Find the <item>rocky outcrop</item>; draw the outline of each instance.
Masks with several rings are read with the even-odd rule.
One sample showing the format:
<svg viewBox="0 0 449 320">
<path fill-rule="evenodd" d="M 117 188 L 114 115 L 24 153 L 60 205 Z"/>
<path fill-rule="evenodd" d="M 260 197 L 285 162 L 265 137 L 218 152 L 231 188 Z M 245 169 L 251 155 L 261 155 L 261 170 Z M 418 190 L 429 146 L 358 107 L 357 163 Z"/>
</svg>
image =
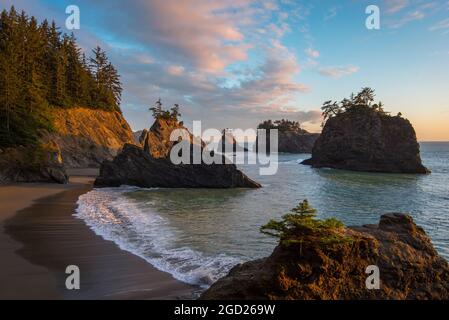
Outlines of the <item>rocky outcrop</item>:
<svg viewBox="0 0 449 320">
<path fill-rule="evenodd" d="M 244 142 L 242 143 L 237 142 L 237 141 L 231 129 L 226 129 L 222 131 L 222 135 L 221 138 L 218 143 L 218 150 L 220 153 L 233 152 L 247 152 L 249 151 L 247 147 Z"/>
<path fill-rule="evenodd" d="M 202 151 L 206 147 L 204 142 L 194 136 L 184 127 L 182 122 L 172 119 L 157 118 L 149 130 L 143 130 L 139 140 L 140 146 L 126 144 L 122 152 L 112 161 L 105 161 L 100 168 L 100 174 L 94 184 L 99 187 L 114 187 L 122 185 L 131 185 L 141 187 L 194 188 L 232 188 L 236 187 L 257 188 L 261 186 L 249 178 L 236 168 L 235 164 L 208 164 L 202 163 L 194 164 L 190 155 L 190 164 L 173 164 L 169 157 L 173 147 L 184 139 L 183 143 L 189 141 L 191 149 L 194 145 Z M 183 137 L 172 142 L 170 136 L 175 129 L 180 129 Z"/>
<path fill-rule="evenodd" d="M 68 182 L 68 176 L 65 170 L 62 159 L 61 152 L 58 145 L 53 141 L 49 141 L 38 146 L 9 148 L 4 150 L 0 150 L 0 184 L 4 183 L 21 182 L 35 182 L 58 183 L 64 184 Z"/>
<path fill-rule="evenodd" d="M 140 145 L 154 158 L 160 159 L 161 158 L 166 158 L 168 157 L 173 146 L 178 141 L 171 141 L 170 136 L 173 131 L 178 129 L 183 130 L 189 135 L 190 143 L 200 145 L 205 148 L 205 144 L 199 138 L 195 137 L 184 127 L 182 122 L 178 122 L 177 120 L 172 118 L 168 119 L 158 118 L 160 119 L 156 119 L 150 130 L 145 129 L 143 130 L 139 139 Z"/>
<path fill-rule="evenodd" d="M 312 153 L 313 146 L 320 135 L 319 133 L 310 133 L 305 130 L 301 129 L 300 130 L 282 131 L 278 131 L 278 152 L 285 153 Z M 267 132 L 266 137 L 266 150 L 269 150 L 270 146 L 269 139 L 269 135 Z M 256 141 L 256 145 L 257 147 L 258 137 Z"/>
<path fill-rule="evenodd" d="M 55 108 L 52 112 L 54 123 L 55 132 L 45 135 L 45 139 L 55 141 L 61 150 L 64 166 L 68 168 L 99 167 L 104 160 L 112 160 L 115 155 L 119 152 L 125 143 L 134 143 L 134 139 L 132 131 L 121 113 L 117 111 L 107 111 L 94 109 L 80 108 L 75 108 L 65 109 Z"/>
<path fill-rule="evenodd" d="M 150 152 L 146 151 L 142 148 L 131 144 L 126 144 L 120 154 L 112 161 L 105 161 L 100 168 L 100 174 L 95 182 L 95 186 L 100 187 L 117 187 L 123 185 L 129 185 L 141 187 L 189 188 L 233 188 L 237 187 L 248 188 L 257 188 L 261 186 L 249 178 L 236 168 L 235 164 L 182 164 L 176 165 L 171 162 L 169 157 L 153 157 Z M 153 148 L 159 152 L 165 149 L 160 148 Z"/>
<path fill-rule="evenodd" d="M 289 153 L 311 153 L 315 142 L 321 134 L 316 133 L 302 132 L 288 131 L 286 132 L 279 132 L 278 148 L 278 152 Z"/>
<path fill-rule="evenodd" d="M 326 122 L 321 135 L 317 140 L 312 151 L 312 158 L 304 161 L 303 163 L 318 168 L 324 167 L 360 171 L 399 173 L 429 173 L 428 169 L 423 166 L 420 156 L 420 150 L 414 129 L 409 121 L 399 116 L 391 116 L 370 110 L 362 110 L 355 112 L 346 112 L 331 118 Z"/>
<path fill-rule="evenodd" d="M 233 268 L 229 274 L 212 285 L 200 298 L 205 299 L 327 299 L 449 299 L 449 266 L 446 260 L 439 256 L 423 229 L 415 224 L 409 215 L 394 213 L 382 216 L 378 225 L 344 228 L 343 233 L 351 240 L 340 243 L 334 243 L 323 246 L 318 239 L 319 235 L 307 235 L 301 244 L 283 245 L 277 246 L 271 256 L 264 259 L 248 262 Z M 366 282 L 369 274 L 365 273 L 368 266 L 375 266 L 379 267 L 380 283 L 379 289 L 367 289 Z"/>
</svg>

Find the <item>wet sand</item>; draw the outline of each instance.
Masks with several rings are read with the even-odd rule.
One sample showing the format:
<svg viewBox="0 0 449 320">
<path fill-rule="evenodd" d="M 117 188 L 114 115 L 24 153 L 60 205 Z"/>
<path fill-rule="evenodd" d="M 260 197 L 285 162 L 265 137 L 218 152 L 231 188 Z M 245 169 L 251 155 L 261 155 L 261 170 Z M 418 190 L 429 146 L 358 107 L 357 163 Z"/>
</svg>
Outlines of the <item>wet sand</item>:
<svg viewBox="0 0 449 320">
<path fill-rule="evenodd" d="M 78 197 L 91 189 L 92 177 L 71 177 L 71 183 L 65 186 L 40 184 L 0 186 L 0 299 L 177 299 L 181 298 L 192 299 L 197 288 L 176 280 L 170 275 L 156 269 L 139 257 L 120 249 L 112 242 L 99 237 L 85 225 L 83 221 L 76 219 L 73 215 Z M 66 290 L 65 283 L 67 275 L 65 271 L 68 265 L 77 265 L 80 270 L 80 290 Z"/>
</svg>

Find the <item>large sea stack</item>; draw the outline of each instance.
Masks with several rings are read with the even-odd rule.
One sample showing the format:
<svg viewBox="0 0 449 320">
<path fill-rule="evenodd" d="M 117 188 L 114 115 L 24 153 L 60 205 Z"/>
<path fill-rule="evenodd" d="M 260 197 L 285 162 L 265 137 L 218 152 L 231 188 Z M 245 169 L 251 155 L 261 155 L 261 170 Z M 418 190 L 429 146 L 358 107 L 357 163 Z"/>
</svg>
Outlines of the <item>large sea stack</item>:
<svg viewBox="0 0 449 320">
<path fill-rule="evenodd" d="M 449 266 L 446 260 L 438 255 L 426 233 L 414 223 L 409 215 L 394 213 L 381 216 L 379 225 L 368 225 L 341 229 L 337 237 L 332 238 L 322 233 L 301 234 L 301 242 L 288 245 L 278 245 L 269 257 L 235 266 L 226 276 L 215 283 L 202 295 L 200 299 L 218 299 L 222 300 L 237 299 L 257 299 L 338 300 L 391 299 L 449 299 Z M 373 271 L 375 265 L 379 271 L 379 287 L 366 286 L 367 279 Z M 344 239 L 340 241 L 332 241 L 337 238 Z M 369 284 L 373 284 L 370 279 Z"/>
<path fill-rule="evenodd" d="M 399 114 L 395 116 L 391 116 L 387 113 L 377 104 L 369 106 L 366 102 L 360 103 L 355 100 L 351 101 L 347 100 L 341 103 L 347 107 L 340 107 L 336 104 L 324 107 L 333 112 L 326 122 L 321 135 L 316 141 L 312 151 L 312 157 L 302 163 L 318 168 L 325 167 L 358 171 L 397 173 L 416 173 L 423 174 L 431 172 L 422 164 L 420 153 L 420 147 L 417 141 L 416 134 L 410 122 Z"/>
<path fill-rule="evenodd" d="M 250 179 L 233 164 L 207 164 L 203 163 L 195 164 L 173 164 L 170 158 L 170 151 L 178 141 L 170 141 L 170 133 L 176 129 L 182 129 L 189 133 L 191 145 L 196 144 L 201 148 L 206 147 L 200 139 L 193 136 L 182 124 L 175 119 L 158 118 L 149 130 L 144 130 L 140 138 L 141 146 L 126 144 L 121 152 L 111 161 L 105 161 L 100 168 L 100 174 L 94 185 L 98 187 L 116 187 L 122 185 L 131 185 L 141 187 L 191 188 L 233 188 L 237 187 L 248 188 L 257 188 L 261 185 Z"/>
</svg>

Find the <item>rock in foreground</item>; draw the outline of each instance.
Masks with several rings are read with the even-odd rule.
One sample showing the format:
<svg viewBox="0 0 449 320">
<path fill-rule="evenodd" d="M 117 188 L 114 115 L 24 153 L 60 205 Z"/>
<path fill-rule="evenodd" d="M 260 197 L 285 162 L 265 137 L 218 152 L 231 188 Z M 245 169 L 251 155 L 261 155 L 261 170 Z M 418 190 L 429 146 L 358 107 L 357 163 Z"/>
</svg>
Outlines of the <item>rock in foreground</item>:
<svg viewBox="0 0 449 320">
<path fill-rule="evenodd" d="M 344 228 L 345 237 L 350 237 L 351 241 L 320 246 L 320 239 L 315 237 L 306 238 L 302 244 L 295 244 L 288 246 L 279 245 L 268 258 L 249 262 L 234 267 L 229 274 L 214 284 L 202 295 L 201 299 L 331 299 L 449 299 L 449 265 L 434 249 L 429 238 L 421 228 L 415 224 L 410 216 L 402 214 L 389 214 L 381 217 L 379 224 L 359 227 Z M 380 272 L 380 289 L 366 289 L 366 280 L 369 275 L 364 272 L 369 265 L 378 265 Z"/>
<path fill-rule="evenodd" d="M 232 164 L 186 164 L 174 165 L 169 158 L 155 158 L 151 154 L 140 147 L 130 144 L 126 144 L 120 154 L 112 161 L 106 161 L 101 165 L 99 177 L 95 180 L 95 186 L 100 187 L 117 187 L 121 185 L 129 185 L 141 187 L 189 188 L 233 188 L 237 187 L 250 188 L 257 188 L 261 185 L 249 178 L 240 171 Z"/>
<path fill-rule="evenodd" d="M 362 109 L 355 112 L 348 112 L 336 115 L 327 121 L 321 135 L 314 145 L 311 159 L 306 160 L 302 163 L 318 168 L 325 167 L 358 171 L 398 173 L 418 173 L 422 174 L 429 173 L 428 169 L 423 166 L 420 156 L 420 150 L 414 129 L 409 121 L 399 116 L 391 116 L 366 109 Z"/>
</svg>

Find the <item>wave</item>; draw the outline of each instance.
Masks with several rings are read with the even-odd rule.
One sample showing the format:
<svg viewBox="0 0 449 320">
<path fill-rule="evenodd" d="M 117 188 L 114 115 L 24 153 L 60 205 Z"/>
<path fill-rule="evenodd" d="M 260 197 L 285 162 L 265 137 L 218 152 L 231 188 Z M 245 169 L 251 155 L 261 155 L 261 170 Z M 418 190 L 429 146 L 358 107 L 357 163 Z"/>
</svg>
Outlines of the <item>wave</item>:
<svg viewBox="0 0 449 320">
<path fill-rule="evenodd" d="M 221 277 L 227 274 L 230 268 L 243 261 L 225 254 L 209 255 L 176 242 L 180 231 L 172 227 L 167 219 L 149 210 L 147 203 L 139 203 L 124 194 L 141 189 L 133 187 L 122 187 L 120 188 L 113 188 L 95 189 L 79 197 L 77 209 L 74 216 L 82 220 L 98 235 L 117 244 L 123 250 L 128 251 L 144 259 L 158 269 L 169 273 L 175 278 L 184 282 L 206 288 Z"/>
</svg>

